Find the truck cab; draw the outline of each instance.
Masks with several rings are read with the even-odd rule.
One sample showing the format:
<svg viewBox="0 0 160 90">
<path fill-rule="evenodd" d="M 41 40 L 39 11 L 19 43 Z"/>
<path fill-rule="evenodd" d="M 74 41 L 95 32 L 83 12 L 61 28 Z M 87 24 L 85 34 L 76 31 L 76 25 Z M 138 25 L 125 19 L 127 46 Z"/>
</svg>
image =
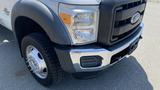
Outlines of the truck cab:
<svg viewBox="0 0 160 90">
<path fill-rule="evenodd" d="M 144 26 L 142 22 L 145 9 L 147 1 L 145 0 L 6 0 L 8 1 L 2 0 L 0 2 L 0 24 L 9 29 L 12 30 L 17 40 L 20 50 L 22 56 L 33 76 L 38 82 L 45 86 L 49 86 L 53 84 L 61 81 L 63 72 L 71 73 L 75 76 L 82 76 L 86 73 L 92 76 L 93 72 L 98 72 L 103 70 L 115 64 L 121 60 L 125 57 L 131 54 L 137 47 L 142 35 L 143 28 Z"/>
</svg>

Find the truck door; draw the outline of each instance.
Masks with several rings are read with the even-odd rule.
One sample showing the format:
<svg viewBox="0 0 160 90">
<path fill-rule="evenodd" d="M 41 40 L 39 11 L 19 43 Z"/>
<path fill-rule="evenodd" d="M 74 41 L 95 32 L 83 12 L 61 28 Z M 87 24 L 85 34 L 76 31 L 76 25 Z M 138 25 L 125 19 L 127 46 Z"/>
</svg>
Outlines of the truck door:
<svg viewBox="0 0 160 90">
<path fill-rule="evenodd" d="M 11 11 L 14 5 L 18 0 L 0 0 L 0 24 L 11 30 L 12 30 L 11 23 Z"/>
</svg>

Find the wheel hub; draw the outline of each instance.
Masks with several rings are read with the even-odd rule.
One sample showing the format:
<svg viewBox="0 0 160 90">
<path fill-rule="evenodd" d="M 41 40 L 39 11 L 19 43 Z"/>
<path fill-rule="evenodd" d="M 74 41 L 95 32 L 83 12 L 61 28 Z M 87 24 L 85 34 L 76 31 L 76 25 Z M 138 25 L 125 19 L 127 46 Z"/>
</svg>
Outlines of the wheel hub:
<svg viewBox="0 0 160 90">
<path fill-rule="evenodd" d="M 26 52 L 28 67 L 32 68 L 30 70 L 34 73 L 36 73 L 34 74 L 38 76 L 38 77 L 43 79 L 47 77 L 48 73 L 48 71 L 47 66 L 41 53 L 33 46 L 28 46 Z"/>
</svg>

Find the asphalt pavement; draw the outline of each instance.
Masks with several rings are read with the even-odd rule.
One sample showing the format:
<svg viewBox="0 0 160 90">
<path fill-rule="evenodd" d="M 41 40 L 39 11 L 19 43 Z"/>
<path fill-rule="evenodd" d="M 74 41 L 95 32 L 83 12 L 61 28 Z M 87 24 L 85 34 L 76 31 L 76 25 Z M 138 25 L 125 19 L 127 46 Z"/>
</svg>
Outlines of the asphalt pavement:
<svg viewBox="0 0 160 90">
<path fill-rule="evenodd" d="M 160 90 L 160 69 L 159 71 L 160 63 L 160 2 L 159 4 L 155 3 L 149 3 L 147 6 L 146 12 L 144 18 L 145 28 L 143 34 L 143 39 L 140 43 L 138 49 L 128 58 L 123 59 L 122 61 L 111 67 L 105 70 L 103 74 L 98 77 L 94 79 L 86 80 L 79 80 L 75 79 L 69 74 L 65 74 L 65 78 L 63 82 L 61 84 L 54 86 L 54 85 L 49 88 L 46 88 L 42 86 L 38 83 L 36 82 L 27 69 L 22 58 L 20 56 L 19 50 L 17 44 L 17 43 L 12 32 L 8 30 L 3 27 L 0 27 L 0 90 Z"/>
</svg>

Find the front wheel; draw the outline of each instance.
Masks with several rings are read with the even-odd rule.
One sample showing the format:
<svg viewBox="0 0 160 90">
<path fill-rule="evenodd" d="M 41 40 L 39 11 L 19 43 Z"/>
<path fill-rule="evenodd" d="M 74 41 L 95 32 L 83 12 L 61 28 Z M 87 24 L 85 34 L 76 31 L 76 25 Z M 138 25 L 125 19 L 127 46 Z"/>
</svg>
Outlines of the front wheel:
<svg viewBox="0 0 160 90">
<path fill-rule="evenodd" d="M 26 64 L 28 67 L 28 68 L 35 79 L 41 84 L 45 86 L 49 86 L 53 84 L 58 83 L 61 81 L 63 76 L 62 77 L 63 70 L 62 70 L 58 61 L 58 59 L 56 55 L 52 46 L 52 44 L 49 40 L 44 34 L 40 33 L 33 33 L 23 38 L 21 45 L 21 48 L 23 56 L 25 59 Z"/>
</svg>

